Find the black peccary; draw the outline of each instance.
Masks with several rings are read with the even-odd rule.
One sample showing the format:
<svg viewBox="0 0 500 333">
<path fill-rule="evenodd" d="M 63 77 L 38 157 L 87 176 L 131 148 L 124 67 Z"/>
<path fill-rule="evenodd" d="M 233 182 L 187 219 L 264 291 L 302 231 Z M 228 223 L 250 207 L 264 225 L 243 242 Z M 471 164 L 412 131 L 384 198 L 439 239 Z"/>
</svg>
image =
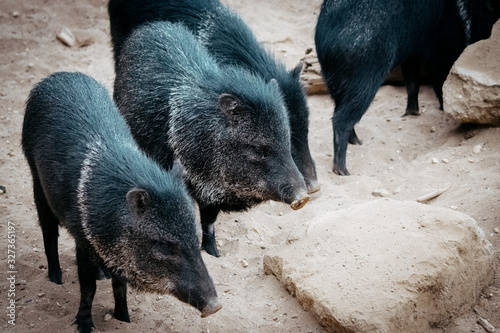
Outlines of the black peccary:
<svg viewBox="0 0 500 333">
<path fill-rule="evenodd" d="M 277 80 L 284 97 L 290 123 L 292 156 L 305 181 L 309 194 L 319 190 L 315 165 L 310 152 L 308 141 L 309 112 L 305 95 L 299 77 L 302 64 L 290 71 L 257 41 L 251 30 L 245 23 L 240 16 L 221 4 L 219 0 L 110 0 L 108 7 L 110 19 L 110 26 L 116 69 L 119 65 L 120 55 L 123 42 L 137 27 L 146 22 L 160 21 L 181 22 L 202 42 L 209 52 L 219 63 L 235 65 L 245 68 L 269 81 L 273 78 Z"/>
<path fill-rule="evenodd" d="M 341 175 L 349 175 L 345 160 L 348 143 L 362 144 L 356 135 L 354 128 L 368 108 L 383 81 L 393 67 L 401 64 L 408 94 L 406 114 L 418 115 L 419 72 L 421 62 L 426 66 L 432 84 L 442 108 L 442 86 L 453 64 L 467 45 L 490 36 L 493 23 L 500 17 L 500 3 L 493 0 L 425 0 L 409 1 L 387 0 L 325 0 L 322 5 L 315 32 L 315 44 L 323 75 L 331 95 L 335 102 L 335 109 L 332 119 L 334 134 L 334 152 L 333 171 Z"/>
<path fill-rule="evenodd" d="M 33 176 L 33 192 L 43 236 L 50 280 L 58 284 L 63 283 L 57 250 L 58 226 L 64 226 L 75 239 L 81 300 L 76 320 L 79 332 L 90 332 L 93 326 L 91 309 L 96 287 L 96 277 L 101 266 L 111 273 L 115 303 L 114 318 L 129 322 L 126 297 L 126 283 L 140 290 L 159 293 L 169 293 L 199 309 L 204 317 L 220 310 L 215 288 L 201 257 L 193 203 L 182 180 L 182 169 L 175 164 L 174 170 L 167 172 L 140 151 L 106 89 L 93 79 L 81 73 L 56 73 L 38 83 L 31 92 L 27 102 L 22 134 L 22 146 Z"/>
<path fill-rule="evenodd" d="M 220 211 L 242 211 L 267 200 L 281 201 L 290 204 L 293 209 L 300 209 L 309 199 L 304 181 L 292 159 L 290 148 L 290 132 L 282 97 L 276 81 L 265 83 L 263 79 L 237 67 L 231 66 L 219 66 L 206 50 L 182 24 L 159 21 L 144 25 L 134 31 L 123 45 L 115 83 L 114 96 L 119 109 L 125 117 L 139 146 L 168 170 L 175 157 L 180 160 L 185 168 L 184 178 L 190 191 L 199 204 L 203 232 L 202 247 L 211 255 L 218 256 L 213 224 Z"/>
</svg>

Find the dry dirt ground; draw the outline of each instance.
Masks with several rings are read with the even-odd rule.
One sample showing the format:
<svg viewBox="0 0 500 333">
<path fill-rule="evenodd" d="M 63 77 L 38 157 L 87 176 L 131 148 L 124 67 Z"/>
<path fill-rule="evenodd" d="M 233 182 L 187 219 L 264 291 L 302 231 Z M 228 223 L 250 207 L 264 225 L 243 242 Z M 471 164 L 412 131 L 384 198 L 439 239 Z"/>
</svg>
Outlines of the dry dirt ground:
<svg viewBox="0 0 500 333">
<path fill-rule="evenodd" d="M 274 277 L 263 274 L 262 259 L 267 251 L 285 244 L 288 226 L 295 225 L 326 212 L 374 199 L 372 191 L 379 188 L 386 189 L 394 200 L 410 200 L 439 188 L 449 187 L 448 191 L 428 204 L 459 210 L 475 218 L 496 249 L 494 267 L 496 274 L 493 284 L 477 299 L 478 305 L 446 327 L 435 328 L 432 332 L 484 332 L 476 323 L 480 315 L 500 329 L 500 235 L 493 230 L 500 227 L 500 178 L 499 174 L 500 128 L 461 126 L 438 109 L 438 103 L 430 88 L 424 86 L 420 95 L 422 116 L 402 118 L 407 95 L 402 87 L 385 86 L 380 89 L 371 107 L 357 126 L 357 133 L 364 142 L 363 146 L 350 146 L 346 157 L 351 177 L 340 177 L 332 172 L 332 133 L 330 119 L 334 106 L 328 95 L 310 97 L 310 146 L 322 188 L 302 210 L 295 212 L 280 203 L 265 203 L 248 212 L 222 215 L 216 224 L 222 257 L 217 259 L 204 255 L 207 266 L 215 282 L 223 309 L 211 317 L 201 319 L 198 312 L 172 297 L 130 292 L 129 301 L 132 323 L 126 324 L 109 317 L 113 310 L 110 280 L 99 281 L 93 312 L 97 332 L 145 332 L 151 331 L 192 332 L 321 332 L 326 331 L 297 302 Z M 106 4 L 106 0 L 34 0 L 28 1 L 0 0 L 0 185 L 6 187 L 6 193 L 0 195 L 0 258 L 1 262 L 0 295 L 0 332 L 71 332 L 77 329 L 72 323 L 78 307 L 79 293 L 72 239 L 64 230 L 60 238 L 60 253 L 64 285 L 56 285 L 48 281 L 42 237 L 33 203 L 30 174 L 20 148 L 20 135 L 26 97 L 33 84 L 55 71 L 81 71 L 94 77 L 111 88 L 114 78 Z M 274 0 L 224 0 L 241 14 L 254 30 L 258 38 L 291 68 L 313 44 L 313 32 L 321 0 L 304 1 Z M 7 250 L 8 223 L 15 226 L 15 296 L 9 297 Z M 55 39 L 56 33 L 65 25 L 80 39 L 93 38 L 94 44 L 83 48 L 68 48 Z M 11 298 L 15 300 L 15 327 L 8 323 L 7 306 Z M 249 265 L 245 268 L 240 262 L 244 259 Z"/>
</svg>

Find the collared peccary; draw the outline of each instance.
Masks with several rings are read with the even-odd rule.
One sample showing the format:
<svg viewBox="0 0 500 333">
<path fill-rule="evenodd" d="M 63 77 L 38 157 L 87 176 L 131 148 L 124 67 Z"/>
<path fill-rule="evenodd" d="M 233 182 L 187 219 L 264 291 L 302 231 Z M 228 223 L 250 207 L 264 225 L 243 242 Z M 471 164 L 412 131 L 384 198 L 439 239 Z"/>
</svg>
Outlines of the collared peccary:
<svg viewBox="0 0 500 333">
<path fill-rule="evenodd" d="M 116 319 L 129 322 L 126 297 L 126 283 L 140 290 L 158 293 L 169 293 L 199 309 L 204 317 L 220 310 L 215 288 L 201 257 L 193 204 L 182 180 L 182 169 L 176 163 L 170 172 L 165 171 L 138 149 L 124 120 L 120 115 L 106 89 L 93 79 L 81 73 L 56 73 L 43 80 L 34 87 L 28 98 L 22 133 L 22 146 L 33 176 L 33 192 L 43 236 L 50 280 L 61 285 L 62 279 L 57 250 L 58 226 L 64 226 L 75 239 L 81 300 L 76 320 L 79 332 L 90 332 L 93 326 L 91 309 L 96 287 L 96 276 L 101 266 L 111 274 L 115 305 L 114 315 Z"/>
<path fill-rule="evenodd" d="M 409 1 L 387 0 L 325 0 L 322 5 L 315 32 L 315 44 L 323 75 L 331 95 L 335 102 L 335 109 L 332 119 L 334 134 L 334 153 L 333 170 L 340 175 L 348 175 L 345 158 L 348 143 L 361 144 L 354 130 L 355 125 L 366 111 L 383 81 L 393 67 L 401 64 L 408 94 L 406 114 L 418 114 L 419 71 L 421 62 L 426 66 L 432 84 L 442 108 L 442 86 L 454 62 L 467 45 L 489 36 L 493 24 L 500 16 L 500 3 L 493 0 L 427 0 Z"/>
<path fill-rule="evenodd" d="M 108 7 L 113 48 L 116 69 L 119 65 L 120 57 L 123 42 L 137 27 L 146 22 L 159 21 L 182 22 L 204 45 L 212 56 L 222 64 L 238 65 L 251 71 L 263 77 L 267 81 L 276 79 L 282 91 L 290 123 L 292 156 L 305 181 L 309 193 L 317 192 L 320 188 L 318 184 L 315 165 L 310 152 L 308 141 L 309 112 L 305 95 L 299 77 L 302 64 L 290 71 L 257 41 L 251 30 L 239 16 L 227 7 L 222 5 L 219 0 L 110 0 Z"/>
<path fill-rule="evenodd" d="M 123 45 L 115 82 L 114 96 L 120 110 L 125 117 L 139 146 L 164 167 L 168 169 L 175 158 L 180 160 L 185 168 L 184 178 L 190 191 L 199 204 L 203 232 L 202 247 L 211 255 L 218 256 L 213 224 L 220 211 L 242 211 L 267 200 L 281 201 L 290 204 L 293 209 L 300 209 L 309 199 L 304 181 L 292 159 L 290 148 L 290 132 L 285 109 L 280 91 L 275 80 L 268 82 L 238 67 L 230 66 L 219 66 L 206 50 L 182 24 L 159 21 L 143 25 L 134 31 Z"/>
</svg>

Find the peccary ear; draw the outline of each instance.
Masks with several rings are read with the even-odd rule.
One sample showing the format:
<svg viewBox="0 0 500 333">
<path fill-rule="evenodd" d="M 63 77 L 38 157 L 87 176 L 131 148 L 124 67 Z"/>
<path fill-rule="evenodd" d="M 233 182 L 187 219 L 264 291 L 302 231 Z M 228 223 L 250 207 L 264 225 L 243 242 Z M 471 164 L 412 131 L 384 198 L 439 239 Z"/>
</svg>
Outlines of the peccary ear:
<svg viewBox="0 0 500 333">
<path fill-rule="evenodd" d="M 171 171 L 173 175 L 179 178 L 183 178 L 184 168 L 181 162 L 178 159 L 174 161 Z"/>
<path fill-rule="evenodd" d="M 137 216 L 142 216 L 146 210 L 149 202 L 150 202 L 150 197 L 147 191 L 143 189 L 134 188 L 128 192 L 126 196 L 127 204 L 130 210 Z"/>
<path fill-rule="evenodd" d="M 219 106 L 222 112 L 230 119 L 237 115 L 242 107 L 242 102 L 236 97 L 230 94 L 221 94 L 219 97 Z"/>
<path fill-rule="evenodd" d="M 293 69 L 290 72 L 291 76 L 298 81 L 303 68 L 303 61 L 300 61 L 298 65 Z"/>
<path fill-rule="evenodd" d="M 272 78 L 274 79 L 272 79 L 268 82 L 268 86 L 269 84 L 270 86 L 275 88 L 279 90 L 277 91 L 280 91 L 280 88 L 278 83 L 276 79 Z"/>
</svg>

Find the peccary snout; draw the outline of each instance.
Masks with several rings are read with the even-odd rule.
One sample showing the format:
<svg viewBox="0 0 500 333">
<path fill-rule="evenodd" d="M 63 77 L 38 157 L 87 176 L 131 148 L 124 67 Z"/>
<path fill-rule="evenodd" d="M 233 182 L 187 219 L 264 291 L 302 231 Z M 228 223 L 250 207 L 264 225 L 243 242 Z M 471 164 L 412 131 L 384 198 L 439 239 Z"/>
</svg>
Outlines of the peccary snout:
<svg viewBox="0 0 500 333">
<path fill-rule="evenodd" d="M 277 185 L 274 189 L 275 191 L 274 195 L 273 200 L 282 202 L 290 205 L 293 210 L 297 210 L 303 208 L 310 198 L 308 194 L 308 189 L 306 185 L 304 180 L 293 163 L 291 159 L 288 163 L 284 162 L 284 165 L 289 165 L 288 171 L 284 173 L 285 177 L 281 178 L 277 177 L 280 180 Z"/>
<path fill-rule="evenodd" d="M 205 306 L 201 311 L 202 312 L 201 317 L 204 318 L 213 314 L 220 310 L 222 307 L 222 305 L 218 303 L 218 299 L 216 297 L 213 299 L 209 300 Z"/>
</svg>

